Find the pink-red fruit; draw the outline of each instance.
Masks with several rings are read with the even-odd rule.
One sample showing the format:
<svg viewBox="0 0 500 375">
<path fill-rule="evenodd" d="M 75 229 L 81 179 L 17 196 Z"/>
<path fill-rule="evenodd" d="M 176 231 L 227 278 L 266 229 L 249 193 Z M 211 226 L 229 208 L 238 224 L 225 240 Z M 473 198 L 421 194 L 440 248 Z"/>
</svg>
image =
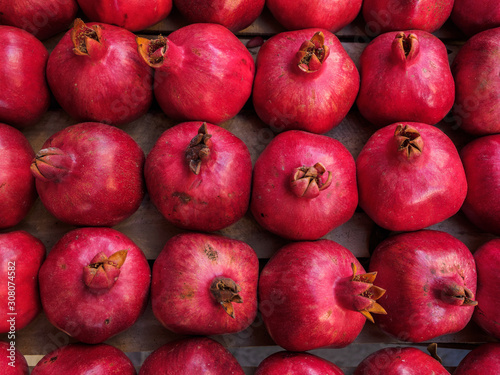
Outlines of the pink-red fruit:
<svg viewBox="0 0 500 375">
<path fill-rule="evenodd" d="M 327 360 L 310 353 L 305 353 L 281 351 L 269 356 L 262 361 L 257 368 L 255 375 L 281 375 L 285 374 L 290 375 L 344 375 L 344 373 L 338 366 Z"/>
<path fill-rule="evenodd" d="M 20 351 L 16 349 L 16 342 L 14 341 L 5 342 L 0 340 L 0 351 L 4 354 L 0 358 L 0 370 L 3 375 L 29 375 L 29 367 L 26 359 Z"/>
<path fill-rule="evenodd" d="M 469 37 L 482 31 L 500 26 L 500 2 L 497 0 L 455 0 L 453 9 L 451 15 L 451 19 L 455 25 Z"/>
<path fill-rule="evenodd" d="M 500 367 L 500 343 L 485 343 L 470 351 L 460 363 L 452 374 L 455 375 L 481 375 L 485 374 L 498 375 Z"/>
</svg>

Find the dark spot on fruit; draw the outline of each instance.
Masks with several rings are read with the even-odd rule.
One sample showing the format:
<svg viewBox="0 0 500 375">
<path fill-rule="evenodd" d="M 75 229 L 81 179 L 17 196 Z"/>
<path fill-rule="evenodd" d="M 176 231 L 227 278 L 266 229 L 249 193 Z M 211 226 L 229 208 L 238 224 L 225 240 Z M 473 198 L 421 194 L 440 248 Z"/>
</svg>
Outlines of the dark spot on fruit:
<svg viewBox="0 0 500 375">
<path fill-rule="evenodd" d="M 218 255 L 217 251 L 213 249 L 210 245 L 207 244 L 204 250 L 205 253 L 210 260 L 216 262 L 218 259 Z"/>
<path fill-rule="evenodd" d="M 51 363 L 55 362 L 56 361 L 58 357 L 56 356 L 52 357 L 51 357 L 49 361 Z"/>
<path fill-rule="evenodd" d="M 108 325 L 110 323 L 110 319 L 106 319 L 104 322 L 105 325 Z"/>
<path fill-rule="evenodd" d="M 172 194 L 173 197 L 177 197 L 182 203 L 186 204 L 190 202 L 192 198 L 190 195 L 180 192 L 176 192 Z"/>
<path fill-rule="evenodd" d="M 262 216 L 260 217 L 265 217 L 264 213 L 259 214 Z"/>
</svg>

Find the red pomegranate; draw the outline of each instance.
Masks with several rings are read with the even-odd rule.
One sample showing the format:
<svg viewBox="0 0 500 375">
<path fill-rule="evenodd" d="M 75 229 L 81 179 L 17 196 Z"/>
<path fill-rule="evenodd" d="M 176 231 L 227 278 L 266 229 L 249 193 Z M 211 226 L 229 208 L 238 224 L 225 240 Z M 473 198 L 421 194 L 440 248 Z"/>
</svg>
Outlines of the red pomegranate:
<svg viewBox="0 0 500 375">
<path fill-rule="evenodd" d="M 227 130 L 216 125 L 199 122 L 185 122 L 166 130 L 157 141 L 146 159 L 145 172 L 146 185 L 151 199 L 158 209 L 169 222 L 180 228 L 203 231 L 217 231 L 234 223 L 243 217 L 249 207 L 252 170 L 252 165 L 250 153 L 245 143 Z"/>
<path fill-rule="evenodd" d="M 456 100 L 453 110 L 454 118 L 459 126 L 466 132 L 477 135 L 484 135 L 500 133 L 500 123 L 498 119 L 500 115 L 500 65 L 496 56 L 500 54 L 500 27 L 477 33 L 472 37 L 461 47 L 454 60 L 451 67 L 456 84 Z"/>
<path fill-rule="evenodd" d="M 285 374 L 290 375 L 344 375 L 344 373 L 338 366 L 327 360 L 310 353 L 305 353 L 281 351 L 273 354 L 264 359 L 257 368 L 255 375 L 281 375 Z"/>
<path fill-rule="evenodd" d="M 0 357 L 0 370 L 3 375 L 29 375 L 29 367 L 26 359 L 20 351 L 16 349 L 15 340 L 7 342 L 0 341 L 0 350 L 2 354 Z M 13 337 L 8 338 L 9 340 Z"/>
<path fill-rule="evenodd" d="M 18 230 L 0 234 L 0 271 L 3 276 L 0 280 L 0 312 L 4 318 L 0 322 L 0 333 L 6 333 L 9 340 L 15 341 L 16 332 L 27 326 L 42 310 L 38 287 L 38 274 L 46 253 L 45 247 L 41 241 L 26 231 Z"/>
<path fill-rule="evenodd" d="M 468 36 L 471 36 L 482 31 L 500 26 L 500 3 L 496 0 L 455 0 L 453 9 L 451 15 L 451 19 L 457 27 Z"/>
<path fill-rule="evenodd" d="M 100 343 L 132 326 L 143 312 L 148 299 L 151 273 L 149 265 L 143 252 L 125 235 L 111 228 L 79 228 L 66 233 L 56 244 L 49 253 L 39 272 L 40 293 L 44 312 L 51 323 L 55 326 L 81 342 L 92 344 Z"/>
<path fill-rule="evenodd" d="M 259 309 L 268 332 L 276 344 L 290 351 L 306 351 L 323 347 L 342 348 L 352 343 L 361 331 L 367 318 L 373 322 L 372 313 L 385 313 L 384 308 L 375 301 L 384 293 L 383 289 L 373 285 L 377 272 L 367 274 L 359 262 L 349 250 L 331 240 L 320 240 L 315 241 L 293 242 L 284 246 L 274 254 L 261 272 L 259 283 Z"/>
<path fill-rule="evenodd" d="M 206 375 L 244 375 L 245 373 L 242 368 L 232 354 L 223 346 L 217 342 L 207 337 L 192 337 L 173 341 L 163 345 L 147 357 L 139 371 L 139 375 L 197 375 L 201 374 Z"/>
<path fill-rule="evenodd" d="M 0 109 L 0 121 L 16 127 L 22 128 L 35 125 L 47 110 L 49 105 L 50 95 L 45 76 L 45 71 L 49 53 L 43 44 L 31 34 L 16 27 L 0 25 L 0 90 L 2 94 Z"/>
<path fill-rule="evenodd" d="M 325 30 L 307 29 L 280 33 L 267 40 L 258 52 L 256 63 L 257 69 L 252 97 L 255 110 L 258 116 L 275 131 L 294 130 L 303 130 L 315 133 L 325 133 L 340 123 L 353 105 L 359 88 L 359 76 L 356 66 L 334 34 Z"/>
<path fill-rule="evenodd" d="M 79 121 L 95 121 L 118 126 L 133 121 L 146 113 L 151 105 L 153 97 L 152 85 L 153 81 L 152 69 L 144 63 L 138 51 L 134 33 L 120 27 L 104 24 L 91 23 L 85 24 L 81 19 L 77 19 L 72 29 L 63 36 L 50 55 L 47 65 L 47 77 L 50 88 L 56 100 L 66 112 Z"/>
<path fill-rule="evenodd" d="M 469 249 L 459 240 L 446 232 L 431 230 L 423 230 L 394 235 L 381 242 L 376 248 L 371 256 L 369 270 L 378 270 L 377 284 L 387 292 L 378 300 L 386 310 L 388 314 L 376 316 L 375 323 L 384 331 L 401 340 L 417 343 L 462 330 L 470 320 L 477 304 L 474 298 L 476 290 L 476 270 L 473 256 Z"/>
<path fill-rule="evenodd" d="M 460 363 L 459 365 L 452 374 L 455 375 L 479 375 L 488 374 L 497 375 L 500 367 L 500 343 L 485 343 L 470 351 Z"/>
<path fill-rule="evenodd" d="M 359 94 L 356 101 L 359 111 L 365 118 L 376 126 L 381 127 L 399 121 L 421 122 L 428 124 L 435 124 L 442 120 L 452 108 L 455 97 L 455 86 L 448 59 L 447 49 L 442 41 L 435 36 L 427 32 L 419 30 L 411 30 L 385 33 L 373 39 L 363 51 L 360 58 L 360 72 L 361 80 Z"/>
<path fill-rule="evenodd" d="M 229 30 L 222 25 L 209 23 L 197 23 L 182 27 L 165 37 L 161 36 L 157 39 L 137 38 L 138 49 L 146 63 L 155 69 L 154 90 L 155 96 L 162 110 L 168 117 L 183 121 L 206 121 L 213 124 L 219 124 L 235 116 L 243 107 L 251 95 L 255 68 L 253 57 L 242 42 Z"/>
<path fill-rule="evenodd" d="M 436 127 L 421 123 L 396 123 L 382 128 L 375 132 L 363 147 L 356 161 L 359 196 L 359 205 L 374 222 L 384 228 L 395 231 L 411 231 L 425 228 L 449 218 L 458 212 L 464 202 L 467 192 L 467 182 L 463 166 L 456 148 L 451 139 Z"/>
<path fill-rule="evenodd" d="M 251 212 L 258 223 L 269 231 L 287 239 L 298 240 L 313 240 L 322 237 L 351 218 L 357 206 L 358 200 L 355 165 L 353 157 L 343 144 L 330 137 L 297 130 L 291 130 L 279 134 L 271 141 L 260 155 L 254 166 L 252 194 L 250 206 Z"/>
<path fill-rule="evenodd" d="M 88 122 L 69 126 L 49 137 L 38 152 L 30 167 L 36 179 L 36 187 L 41 200 L 50 213 L 60 220 L 73 225 L 86 226 L 113 226 L 132 215 L 139 207 L 145 193 L 143 173 L 144 153 L 134 139 L 121 129 L 105 124 Z"/>
<path fill-rule="evenodd" d="M 18 130 L 8 125 L 0 123 L 0 152 L 2 156 L 0 160 L 0 229 L 8 228 L 18 224 L 27 214 L 33 205 L 37 197 L 35 186 L 35 181 L 31 173 L 30 168 L 31 162 L 35 154 L 25 135 Z"/>
</svg>

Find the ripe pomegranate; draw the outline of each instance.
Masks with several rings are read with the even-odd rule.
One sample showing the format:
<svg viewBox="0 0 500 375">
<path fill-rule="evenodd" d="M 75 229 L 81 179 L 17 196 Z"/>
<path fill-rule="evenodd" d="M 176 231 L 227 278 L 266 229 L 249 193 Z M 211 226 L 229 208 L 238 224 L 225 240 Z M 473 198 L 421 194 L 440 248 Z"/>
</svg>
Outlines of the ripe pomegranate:
<svg viewBox="0 0 500 375">
<path fill-rule="evenodd" d="M 175 375 L 179 374 L 188 375 L 197 375 L 201 374 L 206 375 L 245 375 L 244 371 L 232 354 L 223 346 L 217 342 L 207 337 L 190 337 L 169 342 L 157 349 L 147 357 L 139 371 L 139 375 Z"/>
<path fill-rule="evenodd" d="M 335 33 L 353 21 L 361 10 L 362 0 L 315 0 L 309 1 L 301 0 L 292 2 L 285 0 L 267 0 L 266 5 L 276 20 L 288 30 L 296 30 L 310 28 L 323 28 Z"/>
<path fill-rule="evenodd" d="M 70 231 L 59 240 L 49 253 L 39 272 L 40 294 L 45 314 L 53 325 L 80 341 L 91 344 L 100 343 L 132 326 L 145 309 L 149 293 L 150 279 L 150 269 L 145 255 L 127 236 L 111 228 L 78 228 Z"/>
<path fill-rule="evenodd" d="M 387 292 L 380 298 L 380 302 L 387 311 L 387 315 L 376 316 L 375 322 L 382 330 L 404 341 L 421 342 L 443 335 L 458 332 L 466 326 L 472 316 L 476 303 L 474 296 L 476 289 L 476 271 L 473 255 L 463 243 L 448 233 L 434 230 L 423 230 L 394 235 L 381 242 L 375 249 L 371 257 L 369 269 L 378 271 L 377 284 Z"/>
<path fill-rule="evenodd" d="M 328 239 L 308 242 L 293 242 L 284 246 L 274 254 L 261 272 L 259 283 L 259 309 L 268 332 L 276 344 L 290 351 L 306 351 L 322 347 L 344 347 L 352 343 L 361 331 L 367 318 L 373 322 L 372 313 L 386 313 L 376 300 L 384 293 L 383 289 L 373 285 L 377 272 L 366 273 L 360 263 L 348 249 Z"/>
<path fill-rule="evenodd" d="M 0 90 L 2 94 L 0 109 L 0 121 L 16 127 L 22 128 L 35 125 L 47 110 L 49 105 L 50 95 L 45 76 L 45 70 L 49 53 L 43 44 L 31 34 L 16 27 L 0 25 Z"/>
<path fill-rule="evenodd" d="M 184 229 L 207 231 L 217 231 L 234 223 L 244 216 L 249 207 L 252 170 L 251 155 L 245 143 L 224 128 L 210 124 L 198 122 L 185 122 L 166 130 L 157 141 L 146 159 L 144 174 L 148 191 L 151 199 L 158 209 L 169 222 Z"/>
<path fill-rule="evenodd" d="M 375 132 L 363 147 L 356 161 L 359 196 L 359 205 L 372 220 L 381 227 L 395 231 L 411 231 L 425 228 L 449 218 L 458 212 L 467 195 L 467 182 L 463 166 L 456 148 L 450 138 L 440 130 L 433 126 L 421 123 L 396 123 L 382 128 Z"/>
<path fill-rule="evenodd" d="M 477 135 L 500 133 L 500 123 L 498 119 L 500 115 L 500 67 L 497 57 L 500 53 L 500 27 L 477 33 L 472 37 L 461 47 L 454 60 L 451 67 L 456 84 L 456 101 L 453 110 L 454 118 L 459 126 L 466 132 Z"/>
<path fill-rule="evenodd" d="M 257 70 L 255 78 L 253 94 L 253 105 L 258 116 L 275 131 L 298 129 L 316 133 L 325 133 L 340 123 L 353 105 L 359 88 L 359 75 L 355 65 L 335 35 L 325 30 L 307 29 L 280 33 L 267 40 L 259 50 L 256 62 Z"/>
<path fill-rule="evenodd" d="M 60 220 L 73 225 L 88 226 L 113 226 L 133 214 L 139 207 L 145 193 L 143 174 L 144 153 L 134 139 L 122 130 L 106 124 L 88 122 L 69 126 L 48 138 L 31 164 L 31 170 L 36 179 L 36 187 L 41 200 L 47 210 Z"/>
<path fill-rule="evenodd" d="M 41 241 L 26 231 L 18 230 L 0 234 L 0 271 L 3 276 L 0 280 L 0 313 L 5 318 L 0 321 L 0 333 L 7 333 L 9 338 L 15 341 L 16 332 L 27 326 L 42 310 L 39 296 L 37 275 L 45 257 L 46 249 Z"/>
<path fill-rule="evenodd" d="M 190 23 L 212 23 L 221 24 L 233 32 L 237 32 L 246 28 L 252 24 L 260 16 L 265 4 L 265 0 L 213 0 L 209 1 L 197 0 L 174 0 L 175 6 L 186 20 Z"/>
<path fill-rule="evenodd" d="M 198 335 L 212 335 L 239 332 L 246 328 L 254 321 L 257 311 L 257 288 L 259 269 L 258 259 L 253 249 L 244 242 L 216 235 L 196 233 L 186 233 L 174 236 L 166 244 L 154 263 L 151 290 L 152 306 L 155 317 L 168 329 L 176 333 Z"/>
<path fill-rule="evenodd" d="M 2 354 L 0 357 L 0 370 L 3 375 L 29 375 L 29 367 L 26 359 L 20 351 L 16 349 L 15 340 L 13 340 L 8 342 L 0 341 L 0 351 Z M 9 340 L 12 339 L 8 337 Z"/>
<path fill-rule="evenodd" d="M 451 19 L 458 28 L 468 36 L 471 36 L 482 31 L 500 26 L 500 3 L 496 0 L 455 0 L 453 9 L 451 15 Z"/>
<path fill-rule="evenodd" d="M 170 13 L 172 9 L 172 0 L 116 0 L 111 2 L 103 0 L 77 0 L 80 7 L 87 17 L 92 21 L 115 25 L 131 31 L 139 31 L 147 28 L 157 23 L 167 17 Z"/>
<path fill-rule="evenodd" d="M 361 115 L 375 125 L 381 127 L 399 121 L 421 122 L 428 124 L 436 124 L 446 116 L 452 107 L 455 99 L 455 86 L 448 59 L 447 49 L 442 41 L 428 32 L 419 30 L 404 31 L 384 33 L 373 39 L 363 51 L 360 58 L 360 71 L 361 81 L 359 93 L 356 102 Z"/>
<path fill-rule="evenodd" d="M 485 343 L 470 351 L 460 363 L 459 365 L 452 374 L 455 375 L 470 375 L 497 374 L 500 367 L 500 343 Z"/>
<path fill-rule="evenodd" d="M 93 121 L 107 123 L 113 125 L 122 125 L 138 118 L 147 112 L 152 102 L 153 96 L 152 86 L 153 80 L 152 70 L 144 63 L 137 50 L 134 34 L 126 29 L 110 25 L 93 23 L 85 24 L 80 18 L 74 22 L 74 27 L 63 36 L 50 55 L 47 65 L 47 77 L 50 88 L 55 98 L 64 110 L 79 121 Z"/>
<path fill-rule="evenodd" d="M 17 225 L 27 214 L 33 205 L 37 197 L 35 186 L 35 181 L 30 170 L 30 165 L 35 154 L 25 135 L 18 130 L 8 125 L 0 123 L 0 152 L 2 156 L 0 160 L 0 229 L 8 228 Z"/>
<path fill-rule="evenodd" d="M 183 121 L 206 121 L 213 124 L 219 124 L 235 116 L 242 108 L 249 98 L 251 94 L 255 68 L 253 57 L 242 42 L 229 30 L 222 25 L 207 23 L 198 23 L 182 27 L 169 34 L 168 38 L 161 36 L 156 39 L 137 38 L 138 49 L 146 63 L 155 69 L 154 94 L 161 108 L 168 117 Z"/>
<path fill-rule="evenodd" d="M 136 371 L 132 362 L 122 351 L 113 346 L 106 344 L 89 345 L 80 343 L 72 343 L 59 348 L 45 355 L 36 365 L 33 369 L 32 375 L 87 375 L 91 374 L 102 375 L 136 375 Z"/>
<path fill-rule="evenodd" d="M 337 366 L 331 362 L 324 359 L 313 354 L 305 353 L 281 351 L 273 354 L 264 359 L 257 368 L 255 375 L 281 375 L 285 374 L 290 375 L 344 375 L 344 372 Z"/>
</svg>

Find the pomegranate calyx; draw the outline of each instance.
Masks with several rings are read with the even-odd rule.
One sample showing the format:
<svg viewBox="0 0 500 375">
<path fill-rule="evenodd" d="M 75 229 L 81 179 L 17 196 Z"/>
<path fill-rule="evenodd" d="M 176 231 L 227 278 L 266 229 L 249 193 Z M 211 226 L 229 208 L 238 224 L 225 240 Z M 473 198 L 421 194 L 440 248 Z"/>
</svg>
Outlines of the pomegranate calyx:
<svg viewBox="0 0 500 375">
<path fill-rule="evenodd" d="M 408 126 L 409 125 L 398 124 L 395 131 L 394 136 L 395 141 L 397 146 L 397 151 L 401 153 L 408 160 L 412 158 L 417 157 L 421 154 L 423 150 L 424 144 L 423 140 L 419 132 L 415 129 Z"/>
<path fill-rule="evenodd" d="M 353 302 L 354 308 L 357 310 L 373 323 L 374 321 L 372 314 L 387 314 L 384 308 L 376 301 L 385 294 L 385 289 L 373 285 L 377 274 L 377 272 L 373 272 L 362 274 L 357 274 L 357 267 L 353 262 L 351 265 L 353 273 L 351 280 L 351 286 L 352 290 L 355 295 Z"/>
<path fill-rule="evenodd" d="M 333 177 L 332 172 L 328 171 L 328 175 L 326 181 L 322 181 L 322 177 L 325 172 L 327 172 L 325 166 L 319 162 L 311 167 L 304 166 L 296 168 L 294 170 L 290 185 L 292 192 L 298 197 L 309 199 L 317 197 L 320 193 L 322 191 L 326 189 L 331 185 Z"/>
<path fill-rule="evenodd" d="M 76 55 L 85 56 L 93 55 L 92 52 L 99 49 L 101 45 L 101 27 L 98 25 L 93 25 L 92 27 L 88 27 L 80 18 L 77 18 L 74 23 L 70 36 L 74 46 L 73 51 Z"/>
<path fill-rule="evenodd" d="M 73 158 L 69 155 L 60 149 L 55 147 L 49 147 L 41 150 L 37 153 L 31 163 L 30 168 L 34 177 L 44 181 L 58 182 L 72 170 Z"/>
<path fill-rule="evenodd" d="M 308 73 L 312 73 L 318 71 L 326 60 L 329 55 L 330 51 L 329 47 L 324 44 L 324 34 L 320 31 L 314 34 L 311 40 L 304 41 L 296 54 L 297 65 L 301 71 Z"/>
<path fill-rule="evenodd" d="M 136 37 L 136 41 L 138 48 L 139 53 L 144 60 L 150 67 L 154 68 L 158 68 L 162 66 L 165 60 L 165 55 L 169 46 L 169 42 L 168 39 L 160 35 L 157 39 L 149 39 L 141 37 Z"/>
<path fill-rule="evenodd" d="M 207 133 L 207 125 L 205 121 L 199 129 L 197 134 L 190 142 L 186 150 L 185 156 L 188 163 L 190 169 L 194 174 L 198 175 L 201 169 L 201 165 L 203 161 L 208 159 L 210 155 L 210 148 L 212 144 L 212 140 L 211 139 L 212 135 Z"/>
<path fill-rule="evenodd" d="M 90 264 L 83 268 L 83 281 L 86 286 L 96 291 L 101 291 L 110 289 L 117 281 L 120 273 L 120 269 L 123 265 L 127 256 L 128 250 L 121 250 L 108 257 L 102 252 L 98 253 L 91 261 Z"/>
<path fill-rule="evenodd" d="M 411 33 L 407 35 L 403 32 L 399 32 L 395 37 L 393 41 L 391 46 L 393 54 L 396 60 L 402 62 L 406 65 L 410 64 L 415 60 L 419 53 L 419 42 L 418 38 L 415 34 Z"/>
<path fill-rule="evenodd" d="M 228 278 L 220 277 L 216 277 L 213 281 L 210 287 L 210 291 L 213 296 L 217 302 L 223 307 L 225 311 L 230 317 L 234 319 L 235 317 L 234 307 L 233 307 L 232 303 L 242 303 L 243 301 L 239 294 L 241 289 L 232 279 Z"/>
<path fill-rule="evenodd" d="M 479 303 L 474 300 L 474 295 L 471 290 L 464 286 L 461 286 L 453 282 L 444 285 L 441 292 L 441 300 L 446 303 L 451 305 L 460 306 L 475 306 Z"/>
</svg>

